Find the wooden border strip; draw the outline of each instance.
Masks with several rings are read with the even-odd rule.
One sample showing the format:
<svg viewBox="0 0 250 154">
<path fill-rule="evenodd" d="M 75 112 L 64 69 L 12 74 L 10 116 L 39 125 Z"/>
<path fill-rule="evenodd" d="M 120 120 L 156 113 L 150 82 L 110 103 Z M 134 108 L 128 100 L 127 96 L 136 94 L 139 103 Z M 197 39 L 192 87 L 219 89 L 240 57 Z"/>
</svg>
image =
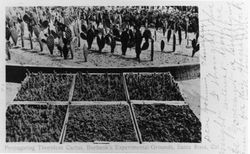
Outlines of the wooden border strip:
<svg viewBox="0 0 250 154">
<path fill-rule="evenodd" d="M 64 140 L 66 133 L 67 126 L 69 115 L 69 110 L 71 102 L 73 95 L 75 85 L 76 75 L 74 75 L 73 78 L 71 86 L 69 93 L 69 96 L 67 109 L 63 125 L 61 132 L 61 134 L 59 140 L 59 144 L 61 144 L 65 141 Z"/>
<path fill-rule="evenodd" d="M 125 68 L 125 69 L 142 68 L 160 68 L 171 67 L 176 66 L 174 67 L 182 66 L 199 65 L 201 64 L 199 63 L 192 62 L 194 63 L 189 63 L 175 64 L 171 64 L 155 66 L 134 66 L 118 67 L 88 67 L 88 69 L 114 69 L 118 68 L 116 69 L 121 69 Z M 80 66 L 56 66 L 52 67 L 44 65 L 40 65 L 24 64 L 10 64 L 12 63 L 6 65 L 10 66 L 25 67 L 29 67 L 46 68 L 60 68 L 58 69 L 65 68 L 70 68 L 77 69 L 77 68 L 81 69 L 84 67 Z"/>
<path fill-rule="evenodd" d="M 184 101 L 164 101 L 150 100 L 131 100 L 131 103 L 134 104 L 159 104 L 172 105 L 176 106 L 189 105 Z"/>
<path fill-rule="evenodd" d="M 142 144 L 142 139 L 141 134 L 136 118 L 134 110 L 132 105 L 131 104 L 128 90 L 126 82 L 125 76 L 126 75 L 122 74 L 123 85 L 126 98 L 127 101 L 129 105 L 129 110 L 131 117 L 132 121 L 136 134 L 137 138 L 139 143 Z"/>
<path fill-rule="evenodd" d="M 73 78 L 71 87 L 69 93 L 69 97 L 68 101 L 71 102 L 72 101 L 74 89 L 75 85 L 76 75 L 73 75 Z"/>
<path fill-rule="evenodd" d="M 101 141 L 85 142 L 81 142 L 77 141 L 75 142 L 64 142 L 64 145 L 69 145 L 78 146 L 87 145 L 92 144 L 90 145 L 101 144 L 111 144 L 128 145 L 132 145 L 137 144 L 138 146 L 138 142 L 136 141 L 132 142 L 134 141 L 125 142 L 127 141 L 123 142 L 119 141 L 118 142 L 112 141 Z M 49 145 L 54 144 L 59 142 L 7 142 L 4 144 L 8 145 L 13 146 L 11 145 L 16 146 L 17 144 L 23 146 L 27 146 L 29 144 L 40 145 L 42 144 L 46 146 L 47 145 Z M 168 144 L 170 143 L 171 145 L 171 142 L 161 142 L 162 144 L 166 143 L 164 144 Z M 159 142 L 148 142 L 151 143 L 161 143 Z M 145 143 L 147 143 L 146 141 Z M 180 141 L 179 143 L 181 143 Z M 175 142 L 174 144 L 176 144 Z"/>
<path fill-rule="evenodd" d="M 133 141 L 135 142 L 131 141 L 127 142 L 127 141 L 122 142 L 120 141 L 117 142 L 113 141 L 99 141 L 87 142 L 83 142 L 75 141 L 77 142 L 73 141 L 75 142 L 64 142 L 65 145 L 78 145 L 76 144 L 81 145 L 86 145 L 91 144 L 93 145 L 98 144 L 102 145 L 111 144 L 118 144 L 122 145 L 127 144 L 132 144 L 130 145 L 138 144 L 138 141 Z M 168 143 L 170 143 L 169 141 Z"/>
<path fill-rule="evenodd" d="M 129 104 L 130 102 L 130 98 L 127 86 L 126 81 L 125 74 L 122 73 L 122 80 L 125 94 L 126 100 Z"/>
<path fill-rule="evenodd" d="M 59 144 L 62 144 L 64 140 L 66 132 L 66 126 L 68 121 L 69 113 L 69 109 L 70 103 L 69 105 L 68 103 L 67 108 L 64 121 L 63 126 L 61 130 L 61 132 L 59 140 Z"/>
<path fill-rule="evenodd" d="M 14 105 L 68 105 L 69 102 L 67 101 L 11 101 L 13 102 L 9 102 L 7 106 Z M 117 105 L 121 104 L 124 105 L 128 105 L 127 101 L 71 101 L 71 105 L 107 105 Z M 131 100 L 129 101 L 133 104 L 158 104 L 175 105 L 189 105 L 184 101 L 166 101 L 148 100 Z"/>
<path fill-rule="evenodd" d="M 9 102 L 8 105 L 8 106 L 13 105 L 67 105 L 68 103 L 68 101 L 11 101 L 13 102 Z"/>
<path fill-rule="evenodd" d="M 125 72 L 122 74 L 126 75 L 129 74 L 127 75 L 132 74 L 141 74 L 143 75 L 148 74 L 152 75 L 153 74 L 167 74 L 171 76 L 171 80 L 173 78 L 170 72 L 169 71 L 165 72 L 159 72 L 155 71 L 157 72 Z M 102 74 L 100 75 L 104 75 L 106 74 L 105 72 L 95 73 L 90 72 L 88 73 L 86 72 L 85 74 L 84 72 L 81 74 L 86 75 L 84 74 L 94 75 L 98 75 Z M 73 76 L 77 74 L 78 73 L 61 73 L 57 75 L 66 75 Z M 107 72 L 108 75 L 120 75 L 121 73 L 115 73 Z M 54 73 L 41 73 L 44 75 L 51 75 Z M 36 75 L 39 73 L 31 73 L 31 75 Z"/>
<path fill-rule="evenodd" d="M 131 103 L 129 103 L 129 110 L 131 117 L 133 123 L 137 138 L 139 142 L 139 144 L 142 144 L 142 139 L 140 130 L 136 119 L 135 113 L 133 107 Z"/>
<path fill-rule="evenodd" d="M 72 100 L 71 105 L 127 105 L 129 104 L 125 101 L 73 101 Z"/>
</svg>

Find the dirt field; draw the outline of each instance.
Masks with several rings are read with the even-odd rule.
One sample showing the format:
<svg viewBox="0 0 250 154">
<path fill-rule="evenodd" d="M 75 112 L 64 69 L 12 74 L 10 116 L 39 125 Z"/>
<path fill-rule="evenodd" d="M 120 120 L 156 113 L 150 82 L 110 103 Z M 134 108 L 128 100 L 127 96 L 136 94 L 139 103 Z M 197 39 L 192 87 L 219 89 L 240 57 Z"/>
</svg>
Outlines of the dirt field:
<svg viewBox="0 0 250 154">
<path fill-rule="evenodd" d="M 7 61 L 7 64 L 22 64 L 52 66 L 69 66 L 92 67 L 115 67 L 138 66 L 154 66 L 174 64 L 193 63 L 199 63 L 199 52 L 195 54 L 195 56 L 191 58 L 192 51 L 191 42 L 189 42 L 189 48 L 186 47 L 188 41 L 184 37 L 184 31 L 182 37 L 182 42 L 179 46 L 179 41 L 176 33 L 177 42 L 176 51 L 172 53 L 172 36 L 168 44 L 167 41 L 167 37 L 162 35 L 162 30 L 158 30 L 156 34 L 157 38 L 154 44 L 154 60 L 152 61 L 150 60 L 151 50 L 151 42 L 148 50 L 142 51 L 140 64 L 135 58 L 135 49 L 133 48 L 127 50 L 126 56 L 121 56 L 121 45 L 119 41 L 117 43 L 114 54 L 110 54 L 110 46 L 106 45 L 102 52 L 102 53 L 97 52 L 98 48 L 96 41 L 96 39 L 94 40 L 91 51 L 89 51 L 88 60 L 89 61 L 85 62 L 83 54 L 83 48 L 84 44 L 87 46 L 86 40 L 81 40 L 81 45 L 74 54 L 74 59 L 70 59 L 66 60 L 62 57 L 61 58 L 59 52 L 56 47 L 54 50 L 54 55 L 50 55 L 46 44 L 43 44 L 44 49 L 41 53 L 38 42 L 36 40 L 35 36 L 33 36 L 33 43 L 34 49 L 30 51 L 30 43 L 28 39 L 27 41 L 28 35 L 27 28 L 25 28 L 25 44 L 24 48 L 21 48 L 21 42 L 20 37 L 16 47 L 13 46 L 10 50 L 11 56 L 11 60 Z M 161 40 L 165 40 L 165 47 L 163 52 L 161 52 L 160 45 Z M 190 33 L 188 38 L 192 39 L 194 36 Z M 151 30 L 153 37 L 154 35 L 153 29 Z"/>
</svg>

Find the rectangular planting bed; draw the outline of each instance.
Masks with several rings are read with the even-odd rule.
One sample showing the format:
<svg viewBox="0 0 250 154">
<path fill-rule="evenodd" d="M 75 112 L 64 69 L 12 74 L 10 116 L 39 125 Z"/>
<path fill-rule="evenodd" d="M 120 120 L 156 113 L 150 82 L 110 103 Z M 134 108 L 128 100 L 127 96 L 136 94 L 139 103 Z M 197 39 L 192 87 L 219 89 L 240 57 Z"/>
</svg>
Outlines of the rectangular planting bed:
<svg viewBox="0 0 250 154">
<path fill-rule="evenodd" d="M 60 133 L 63 126 L 63 123 L 66 112 L 67 106 L 47 105 L 12 105 L 7 108 L 6 115 L 6 142 L 59 142 Z"/>
<path fill-rule="evenodd" d="M 56 74 L 45 74 L 39 73 L 37 74 L 29 74 L 22 83 L 21 88 L 17 94 L 14 100 L 15 101 L 67 101 L 69 97 L 69 92 L 71 85 L 73 77 L 72 75 L 61 75 L 54 73 Z"/>
<path fill-rule="evenodd" d="M 172 101 L 174 100 L 179 101 L 183 101 L 182 95 L 181 94 L 177 83 L 175 83 L 173 77 L 169 74 L 171 73 L 130 73 L 125 75 L 125 77 L 129 94 L 131 100 L 149 100 L 168 101 Z"/>
<path fill-rule="evenodd" d="M 87 74 L 77 74 L 75 87 L 73 95 L 73 101 L 119 101 L 124 100 L 125 102 L 125 95 L 123 89 L 122 76 L 119 74 L 103 74 L 105 73 L 99 74 L 91 74 L 85 73 Z"/>
<path fill-rule="evenodd" d="M 190 108 L 186 105 L 182 106 L 178 106 L 162 104 L 133 104 L 133 109 L 134 107 L 136 117 L 142 136 L 142 141 L 145 142 L 201 142 L 201 124 L 198 118 L 194 114 Z"/>
<path fill-rule="evenodd" d="M 177 85 L 170 73 L 126 73 L 122 74 L 112 73 L 88 73 L 66 74 L 47 74 L 39 73 L 37 74 L 28 74 L 21 86 L 13 102 L 9 103 L 6 113 L 6 142 L 57 142 L 61 143 L 68 142 L 136 142 L 140 143 L 147 142 L 201 142 L 201 126 L 200 122 L 185 102 Z"/>
<path fill-rule="evenodd" d="M 69 112 L 70 112 L 65 141 L 66 142 L 92 142 L 99 141 L 120 142 L 135 142 L 137 141 L 135 132 L 133 126 L 129 111 L 129 105 L 85 105 L 83 106 L 71 106 Z"/>
</svg>

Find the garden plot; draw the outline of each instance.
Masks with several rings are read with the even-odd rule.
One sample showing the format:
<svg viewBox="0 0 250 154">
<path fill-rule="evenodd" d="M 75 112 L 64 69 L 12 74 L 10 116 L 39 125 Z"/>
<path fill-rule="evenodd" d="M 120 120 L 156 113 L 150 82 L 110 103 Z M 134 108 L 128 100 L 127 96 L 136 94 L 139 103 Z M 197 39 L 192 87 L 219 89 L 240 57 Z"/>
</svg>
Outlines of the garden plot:
<svg viewBox="0 0 250 154">
<path fill-rule="evenodd" d="M 129 111 L 129 105 L 86 105 L 82 106 L 70 106 L 70 112 L 65 141 L 66 142 L 92 142 L 99 141 L 120 142 L 135 142 L 137 141 L 135 132 L 133 126 Z"/>
<path fill-rule="evenodd" d="M 131 100 L 149 100 L 168 101 L 172 101 L 174 100 L 179 101 L 183 101 L 178 85 L 174 80 L 170 73 L 130 73 L 125 75 L 125 77 L 129 94 Z"/>
<path fill-rule="evenodd" d="M 6 142 L 58 142 L 63 124 L 64 119 L 66 112 L 67 106 L 47 105 L 12 105 L 7 108 L 6 115 Z"/>
<path fill-rule="evenodd" d="M 84 74 L 78 73 L 76 77 L 76 82 L 74 91 L 73 96 L 73 101 L 120 101 L 124 100 L 125 102 L 125 95 L 123 91 L 122 76 L 118 74 L 98 73 L 100 74 L 87 74 L 89 73 Z"/>
<path fill-rule="evenodd" d="M 145 142 L 201 142 L 201 124 L 198 118 L 194 114 L 190 108 L 186 105 L 182 106 L 178 106 L 162 104 L 133 104 L 137 121 L 142 135 L 142 141 Z"/>
<path fill-rule="evenodd" d="M 201 142 L 201 124 L 185 102 L 180 92 L 178 85 L 174 80 L 170 73 L 126 73 L 122 74 L 112 73 L 90 73 L 64 74 L 60 75 L 56 74 L 39 74 L 29 74 L 23 83 L 14 101 L 9 104 L 6 114 L 7 124 L 6 129 L 12 128 L 7 131 L 7 142 L 60 142 L 58 143 L 70 142 L 137 142 L 141 143 L 146 142 Z M 26 135 L 39 132 L 41 134 L 45 133 L 45 135 L 36 135 L 28 136 Z M 33 121 L 40 124 L 38 128 L 33 124 Z M 51 125 L 54 121 L 55 125 Z"/>
<path fill-rule="evenodd" d="M 39 73 L 37 74 L 29 74 L 26 78 L 22 84 L 20 89 L 15 98 L 14 101 L 67 101 L 69 97 L 69 92 L 73 77 L 72 75 L 46 74 Z"/>
</svg>

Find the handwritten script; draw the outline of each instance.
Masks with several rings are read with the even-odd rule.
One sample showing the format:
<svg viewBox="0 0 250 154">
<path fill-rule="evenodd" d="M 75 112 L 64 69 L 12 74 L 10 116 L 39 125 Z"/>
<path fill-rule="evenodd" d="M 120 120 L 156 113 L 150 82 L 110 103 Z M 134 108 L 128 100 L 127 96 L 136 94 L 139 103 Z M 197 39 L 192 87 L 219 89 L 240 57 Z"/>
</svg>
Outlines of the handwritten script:
<svg viewBox="0 0 250 154">
<path fill-rule="evenodd" d="M 210 2 L 200 7 L 200 25 L 201 63 L 201 117 L 203 134 L 202 143 L 215 144 L 219 145 L 218 152 L 222 154 L 233 153 L 242 154 L 246 152 L 246 148 L 247 115 L 248 85 L 247 72 L 248 68 L 247 63 L 247 16 L 244 10 L 244 3 L 238 2 Z"/>
</svg>

